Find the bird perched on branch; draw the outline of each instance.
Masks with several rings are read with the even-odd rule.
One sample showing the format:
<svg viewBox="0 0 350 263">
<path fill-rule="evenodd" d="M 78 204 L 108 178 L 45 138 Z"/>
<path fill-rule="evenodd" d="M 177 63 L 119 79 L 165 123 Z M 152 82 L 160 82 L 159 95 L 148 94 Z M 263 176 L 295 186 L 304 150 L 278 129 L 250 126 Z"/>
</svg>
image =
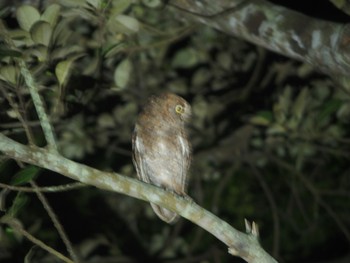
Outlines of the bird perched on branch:
<svg viewBox="0 0 350 263">
<path fill-rule="evenodd" d="M 166 189 L 174 192 L 180 195 L 186 196 L 186 192 L 188 177 L 188 172 L 191 160 L 191 147 L 187 137 L 186 124 L 189 120 L 191 115 L 191 107 L 187 101 L 177 95 L 169 93 L 166 93 L 159 96 L 152 96 L 147 102 L 137 119 L 133 135 L 132 143 L 133 149 L 133 161 L 137 171 L 138 178 L 143 181 Z M 168 223 L 174 223 L 178 220 L 179 216 L 175 213 L 167 209 L 151 203 L 154 212 L 164 221 Z"/>
</svg>

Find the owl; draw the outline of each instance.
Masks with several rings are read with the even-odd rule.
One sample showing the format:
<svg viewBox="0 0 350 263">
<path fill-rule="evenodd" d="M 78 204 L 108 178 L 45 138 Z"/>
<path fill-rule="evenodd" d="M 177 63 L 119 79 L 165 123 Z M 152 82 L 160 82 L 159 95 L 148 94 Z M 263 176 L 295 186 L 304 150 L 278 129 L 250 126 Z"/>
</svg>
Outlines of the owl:
<svg viewBox="0 0 350 263">
<path fill-rule="evenodd" d="M 174 94 L 166 93 L 159 96 L 152 96 L 148 101 L 139 115 L 135 127 L 132 140 L 133 154 L 133 160 L 137 173 L 139 179 L 143 181 L 166 189 L 174 192 L 180 195 L 186 196 L 185 192 L 187 187 L 188 173 L 191 160 L 191 147 L 187 137 L 186 127 L 191 115 L 191 108 L 188 102 Z M 154 212 L 164 221 L 168 223 L 175 223 L 179 217 L 176 213 L 151 203 Z"/>
</svg>

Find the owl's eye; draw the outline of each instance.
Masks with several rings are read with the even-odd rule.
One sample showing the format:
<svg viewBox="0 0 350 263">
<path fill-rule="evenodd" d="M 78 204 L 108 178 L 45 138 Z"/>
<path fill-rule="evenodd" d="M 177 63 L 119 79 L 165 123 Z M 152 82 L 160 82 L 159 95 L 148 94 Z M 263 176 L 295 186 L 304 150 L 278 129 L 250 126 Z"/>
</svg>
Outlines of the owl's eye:
<svg viewBox="0 0 350 263">
<path fill-rule="evenodd" d="M 175 109 L 176 113 L 181 114 L 183 114 L 185 111 L 184 107 L 181 105 L 176 105 Z"/>
</svg>

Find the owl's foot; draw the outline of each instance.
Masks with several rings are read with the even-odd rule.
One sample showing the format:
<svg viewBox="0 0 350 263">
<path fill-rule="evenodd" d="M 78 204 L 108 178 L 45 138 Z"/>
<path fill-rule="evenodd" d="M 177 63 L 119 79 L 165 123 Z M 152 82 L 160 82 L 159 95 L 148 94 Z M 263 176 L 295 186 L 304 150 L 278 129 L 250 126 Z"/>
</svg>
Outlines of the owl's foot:
<svg viewBox="0 0 350 263">
<path fill-rule="evenodd" d="M 193 202 L 195 201 L 188 195 L 186 194 L 182 196 L 182 197 L 188 201 Z"/>
<path fill-rule="evenodd" d="M 173 189 L 163 188 L 167 191 L 171 192 L 175 195 L 179 196 L 187 200 L 188 201 L 194 202 L 192 198 L 190 196 L 183 192 L 178 192 Z"/>
<path fill-rule="evenodd" d="M 185 193 L 180 193 L 182 194 L 177 194 L 180 196 L 184 199 L 189 202 L 194 203 L 194 201 L 190 196 Z"/>
</svg>

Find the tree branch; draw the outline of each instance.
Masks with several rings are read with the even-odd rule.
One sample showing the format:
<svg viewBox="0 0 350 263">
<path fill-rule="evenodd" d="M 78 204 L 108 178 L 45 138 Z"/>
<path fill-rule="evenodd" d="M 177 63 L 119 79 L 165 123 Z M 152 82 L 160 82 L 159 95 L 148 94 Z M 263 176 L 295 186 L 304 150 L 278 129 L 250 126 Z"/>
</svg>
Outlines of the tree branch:
<svg viewBox="0 0 350 263">
<path fill-rule="evenodd" d="M 344 24 L 331 22 L 313 18 L 283 7 L 276 5 L 264 0 L 220 0 L 216 1 L 206 0 L 201 1 L 183 0 L 171 0 L 170 5 L 178 9 L 182 13 L 186 14 L 192 19 L 208 25 L 228 34 L 239 37 L 270 50 L 301 61 L 309 63 L 327 74 L 347 75 L 350 71 L 350 24 Z"/>
<path fill-rule="evenodd" d="M 48 144 L 50 150 L 57 151 L 57 146 L 53 129 L 50 122 L 47 114 L 45 110 L 44 103 L 42 99 L 39 94 L 39 90 L 38 86 L 25 61 L 23 58 L 13 58 L 18 64 L 20 68 L 20 71 L 27 86 L 30 92 L 31 97 L 37 113 L 40 121 L 41 126 L 43 130 L 45 138 Z M 12 39 L 8 35 L 7 29 L 2 21 L 0 19 L 0 31 L 1 31 L 6 43 L 12 48 L 16 49 Z"/>
<path fill-rule="evenodd" d="M 72 161 L 63 157 L 56 152 L 50 151 L 34 146 L 26 146 L 18 143 L 0 133 L 0 151 L 12 158 L 48 169 L 84 183 L 106 190 L 118 192 L 124 194 L 162 206 L 176 212 L 185 218 L 200 226 L 212 234 L 228 246 L 231 252 L 249 262 L 256 263 L 272 263 L 277 262 L 268 254 L 264 251 L 260 245 L 256 235 L 252 233 L 245 234 L 233 228 L 228 224 L 208 211 L 204 209 L 191 200 L 166 191 L 160 188 L 140 181 L 132 178 L 126 177 L 116 173 L 104 172 L 98 170 Z"/>
</svg>

